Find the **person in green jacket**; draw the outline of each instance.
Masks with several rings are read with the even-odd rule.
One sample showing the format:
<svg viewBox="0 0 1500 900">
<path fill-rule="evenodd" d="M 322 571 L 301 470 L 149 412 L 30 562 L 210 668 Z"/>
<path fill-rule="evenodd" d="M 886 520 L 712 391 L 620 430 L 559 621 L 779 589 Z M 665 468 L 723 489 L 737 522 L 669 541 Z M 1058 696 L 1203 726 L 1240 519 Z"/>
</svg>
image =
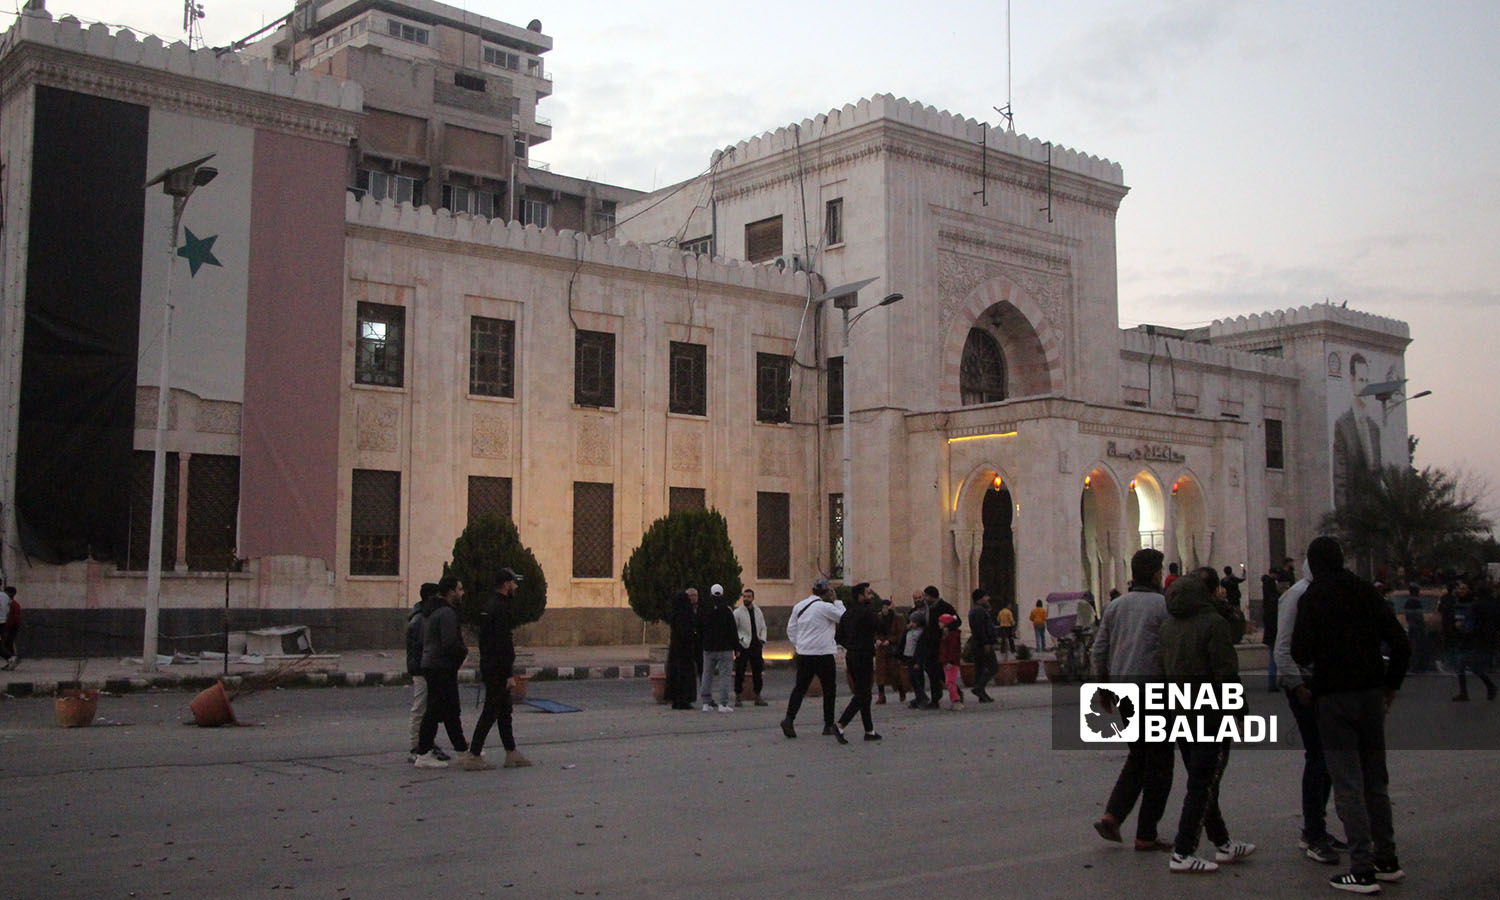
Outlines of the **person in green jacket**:
<svg viewBox="0 0 1500 900">
<path fill-rule="evenodd" d="M 1169 618 L 1161 625 L 1158 642 L 1161 674 L 1165 681 L 1220 684 L 1238 681 L 1238 665 L 1231 625 L 1224 611 L 1214 601 L 1220 583 L 1213 569 L 1200 570 L 1176 580 L 1165 596 Z M 1187 773 L 1187 787 L 1169 865 L 1171 872 L 1204 873 L 1216 871 L 1220 863 L 1236 862 L 1254 852 L 1255 844 L 1231 840 L 1218 803 L 1220 784 L 1229 756 L 1230 742 L 1196 742 L 1182 739 L 1178 745 Z M 1206 831 L 1216 850 L 1212 861 L 1195 856 L 1201 831 Z M 1217 731 L 1217 724 L 1209 722 L 1205 731 Z"/>
</svg>

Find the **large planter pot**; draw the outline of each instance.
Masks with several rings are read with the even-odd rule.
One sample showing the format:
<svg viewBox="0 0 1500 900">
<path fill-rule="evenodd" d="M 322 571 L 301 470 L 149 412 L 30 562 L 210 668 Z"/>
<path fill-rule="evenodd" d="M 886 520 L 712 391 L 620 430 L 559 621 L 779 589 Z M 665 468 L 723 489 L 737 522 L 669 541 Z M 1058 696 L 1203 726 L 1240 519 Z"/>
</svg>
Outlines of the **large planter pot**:
<svg viewBox="0 0 1500 900">
<path fill-rule="evenodd" d="M 1036 659 L 1016 660 L 1016 670 L 1018 682 L 1024 684 L 1032 684 L 1037 682 L 1040 668 L 1039 663 Z"/>
<path fill-rule="evenodd" d="M 517 673 L 512 676 L 512 686 L 509 692 L 510 699 L 513 704 L 517 704 L 524 701 L 528 690 L 531 676 L 529 674 Z"/>
<path fill-rule="evenodd" d="M 195 724 L 201 727 L 217 727 L 229 724 L 237 724 L 229 698 L 221 680 L 197 695 L 190 702 L 190 709 L 193 714 Z"/>
<path fill-rule="evenodd" d="M 961 662 L 959 667 L 962 684 L 966 687 L 972 687 L 975 683 L 975 664 L 971 662 Z"/>
<path fill-rule="evenodd" d="M 99 691 L 92 689 L 67 690 L 55 699 L 55 713 L 59 726 L 67 728 L 89 726 L 96 717 L 99 697 Z"/>
<path fill-rule="evenodd" d="M 1047 659 L 1042 662 L 1048 682 L 1059 682 L 1061 679 L 1061 661 L 1054 659 Z"/>
<path fill-rule="evenodd" d="M 1006 660 L 999 663 L 994 679 L 994 683 L 998 686 L 1011 686 L 1016 685 L 1018 676 L 1017 671 L 1018 662 L 1011 660 Z"/>
<path fill-rule="evenodd" d="M 666 693 L 667 679 L 665 673 L 650 675 L 651 689 L 653 698 L 656 703 L 663 705 L 667 703 L 667 697 Z"/>
</svg>

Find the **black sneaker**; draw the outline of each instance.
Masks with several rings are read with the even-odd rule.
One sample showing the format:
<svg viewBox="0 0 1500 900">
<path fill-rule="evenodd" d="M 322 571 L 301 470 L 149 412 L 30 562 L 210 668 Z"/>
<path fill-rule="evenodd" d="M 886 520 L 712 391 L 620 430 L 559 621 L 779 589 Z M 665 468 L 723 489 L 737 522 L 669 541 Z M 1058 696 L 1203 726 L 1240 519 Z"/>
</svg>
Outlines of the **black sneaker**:
<svg viewBox="0 0 1500 900">
<path fill-rule="evenodd" d="M 1348 852 L 1350 848 L 1347 842 L 1341 839 L 1326 834 L 1321 838 L 1310 841 L 1305 835 L 1299 840 L 1298 845 L 1299 849 L 1305 850 L 1314 844 L 1322 844 L 1337 853 L 1343 853 Z"/>
<path fill-rule="evenodd" d="M 1339 853 L 1333 850 L 1330 842 L 1326 841 L 1309 844 L 1304 851 L 1307 858 L 1321 864 L 1332 865 L 1337 864 L 1340 859 Z"/>
<path fill-rule="evenodd" d="M 1393 858 L 1386 862 L 1376 862 L 1374 876 L 1378 882 L 1395 883 L 1404 881 L 1405 875 L 1397 859 Z"/>
<path fill-rule="evenodd" d="M 1381 889 L 1373 874 L 1359 874 L 1348 872 L 1330 878 L 1329 883 L 1332 888 L 1344 891 L 1363 894 L 1375 894 L 1380 893 Z"/>
<path fill-rule="evenodd" d="M 830 736 L 834 735 L 836 730 L 835 726 L 831 724 L 824 725 L 824 727 L 822 732 L 823 736 Z"/>
<path fill-rule="evenodd" d="M 791 719 L 783 719 L 780 723 L 781 730 L 787 738 L 796 738 L 796 734 L 793 723 Z"/>
<path fill-rule="evenodd" d="M 868 732 L 864 734 L 863 740 L 869 742 L 878 741 L 882 740 L 882 736 L 876 732 Z"/>
<path fill-rule="evenodd" d="M 833 735 L 838 743 L 846 745 L 848 741 L 845 735 L 842 727 L 834 726 Z"/>
</svg>

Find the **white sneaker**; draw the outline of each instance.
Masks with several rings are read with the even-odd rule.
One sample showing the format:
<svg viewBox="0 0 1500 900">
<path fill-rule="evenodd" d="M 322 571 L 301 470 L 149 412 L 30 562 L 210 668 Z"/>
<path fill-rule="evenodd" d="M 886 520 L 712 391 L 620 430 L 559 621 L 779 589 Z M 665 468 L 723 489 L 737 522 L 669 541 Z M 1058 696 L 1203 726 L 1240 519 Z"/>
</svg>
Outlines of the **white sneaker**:
<svg viewBox="0 0 1500 900">
<path fill-rule="evenodd" d="M 1236 862 L 1252 854 L 1256 848 L 1255 844 L 1241 841 L 1231 841 L 1225 844 L 1217 846 L 1214 859 L 1219 863 Z"/>
<path fill-rule="evenodd" d="M 438 769 L 448 767 L 448 763 L 439 759 L 430 751 L 427 753 L 418 755 L 413 762 L 414 767 L 428 769 Z"/>
<path fill-rule="evenodd" d="M 1170 872 L 1191 873 L 1210 873 L 1216 871 L 1219 867 L 1217 863 L 1194 856 L 1184 856 L 1174 852 L 1170 856 L 1169 867 Z"/>
<path fill-rule="evenodd" d="M 717 708 L 717 712 L 722 713 L 733 713 L 735 709 L 731 706 L 727 705 L 719 705 Z"/>
<path fill-rule="evenodd" d="M 714 712 L 716 709 L 715 705 L 711 703 L 704 703 L 702 707 L 702 711 L 707 712 Z"/>
</svg>

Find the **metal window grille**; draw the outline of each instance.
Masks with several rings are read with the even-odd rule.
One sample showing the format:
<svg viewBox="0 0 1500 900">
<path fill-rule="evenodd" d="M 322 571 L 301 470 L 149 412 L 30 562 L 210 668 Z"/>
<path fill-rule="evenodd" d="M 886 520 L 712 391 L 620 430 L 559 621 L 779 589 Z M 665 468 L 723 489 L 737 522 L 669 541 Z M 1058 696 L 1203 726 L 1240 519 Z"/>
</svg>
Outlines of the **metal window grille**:
<svg viewBox="0 0 1500 900">
<path fill-rule="evenodd" d="M 670 371 L 669 408 L 671 412 L 695 415 L 706 415 L 706 345 L 674 341 L 670 343 Z"/>
<path fill-rule="evenodd" d="M 832 357 L 828 360 L 827 379 L 827 406 L 828 414 L 827 418 L 830 425 L 843 423 L 844 419 L 844 357 Z"/>
<path fill-rule="evenodd" d="M 696 238 L 679 242 L 679 249 L 684 252 L 692 253 L 700 255 L 706 255 L 711 253 L 711 236 L 703 236 Z"/>
<path fill-rule="evenodd" d="M 194 454 L 188 459 L 188 476 L 186 558 L 188 570 L 196 571 L 239 571 L 240 567 L 236 559 L 236 534 L 238 513 L 240 460 L 238 456 Z"/>
<path fill-rule="evenodd" d="M 771 260 L 782 254 L 782 216 L 776 216 L 745 225 L 746 260 L 753 263 Z"/>
<path fill-rule="evenodd" d="M 351 498 L 350 575 L 399 575 L 400 504 L 401 472 L 354 469 L 353 473 Z"/>
<path fill-rule="evenodd" d="M 843 493 L 830 493 L 828 511 L 830 577 L 837 578 L 844 578 L 844 542 L 843 538 L 844 506 Z"/>
<path fill-rule="evenodd" d="M 1265 437 L 1266 469 L 1284 469 L 1283 426 L 1282 421 L 1274 419 L 1265 419 Z"/>
<path fill-rule="evenodd" d="M 474 316 L 471 320 L 470 364 L 470 394 L 485 396 L 514 397 L 514 349 L 515 323 L 511 320 L 489 318 Z"/>
<path fill-rule="evenodd" d="M 757 492 L 757 577 L 763 579 L 790 579 L 790 548 L 789 493 Z"/>
<path fill-rule="evenodd" d="M 481 516 L 496 515 L 508 520 L 512 520 L 512 480 L 507 477 L 468 476 L 468 511 L 467 520 L 470 525 Z"/>
<path fill-rule="evenodd" d="M 790 421 L 790 393 L 791 357 L 778 354 L 757 353 L 757 420 L 763 422 L 782 423 Z"/>
<path fill-rule="evenodd" d="M 841 197 L 827 202 L 826 206 L 825 227 L 825 238 L 828 245 L 838 244 L 844 241 L 842 222 L 842 215 L 843 201 Z"/>
<path fill-rule="evenodd" d="M 575 403 L 580 406 L 613 407 L 615 402 L 614 370 L 615 366 L 615 337 L 612 333 L 580 330 L 575 333 Z"/>
<path fill-rule="evenodd" d="M 358 329 L 356 347 L 355 383 L 401 387 L 404 382 L 404 307 L 361 302 L 357 306 Z"/>
<path fill-rule="evenodd" d="M 122 568 L 128 570 L 145 571 L 149 565 L 150 529 L 154 451 L 134 451 L 132 455 L 129 531 L 125 557 Z M 176 567 L 176 546 L 179 457 L 176 453 L 166 453 L 162 553 L 162 564 L 164 571 Z"/>
<path fill-rule="evenodd" d="M 669 513 L 674 513 L 686 511 L 696 511 L 706 509 L 706 489 L 686 487 L 669 487 Z"/>
<path fill-rule="evenodd" d="M 1004 358 L 1000 348 L 992 335 L 980 328 L 971 328 L 963 350 L 960 371 L 961 405 L 973 405 L 1000 401 L 1006 399 L 1006 370 Z"/>
<path fill-rule="evenodd" d="M 573 576 L 579 578 L 608 578 L 613 576 L 613 485 L 608 483 L 575 482 L 573 502 Z"/>
</svg>

